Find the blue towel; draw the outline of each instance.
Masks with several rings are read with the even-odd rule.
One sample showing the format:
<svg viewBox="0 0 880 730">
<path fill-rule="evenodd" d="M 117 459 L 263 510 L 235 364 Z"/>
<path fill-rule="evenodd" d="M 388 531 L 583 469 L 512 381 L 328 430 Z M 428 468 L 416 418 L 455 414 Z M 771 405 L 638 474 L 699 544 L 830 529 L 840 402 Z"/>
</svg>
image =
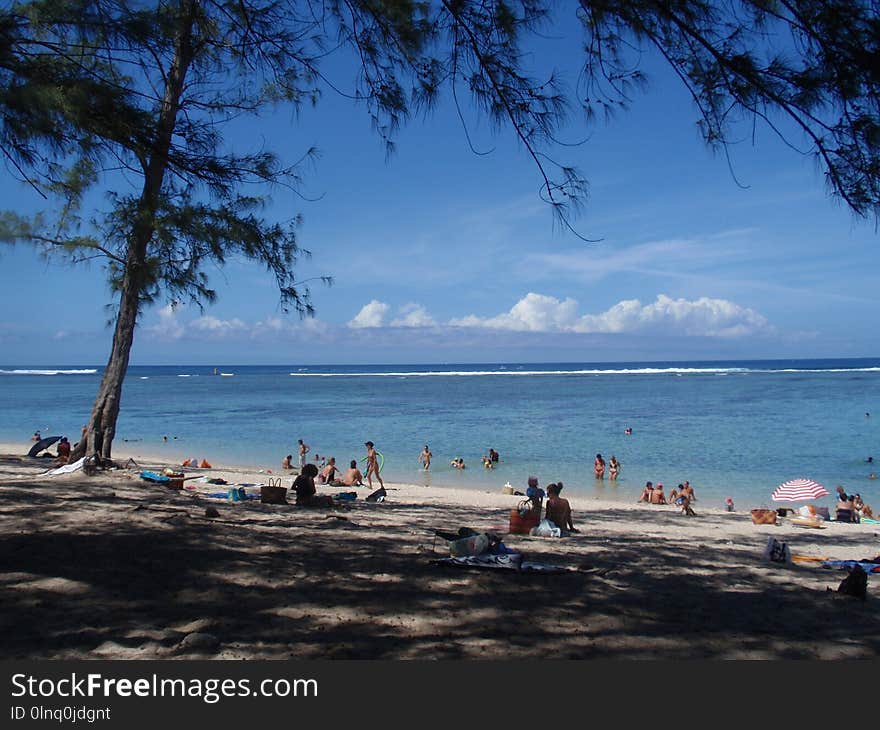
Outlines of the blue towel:
<svg viewBox="0 0 880 730">
<path fill-rule="evenodd" d="M 140 473 L 140 477 L 145 480 L 153 482 L 162 483 L 170 481 L 168 476 L 162 475 L 156 473 L 151 471 L 144 471 Z"/>
<path fill-rule="evenodd" d="M 844 560 L 829 560 L 822 563 L 824 567 L 839 569 L 846 569 L 850 570 L 858 565 L 868 574 L 880 574 L 880 563 L 876 563 L 864 561 Z"/>
</svg>

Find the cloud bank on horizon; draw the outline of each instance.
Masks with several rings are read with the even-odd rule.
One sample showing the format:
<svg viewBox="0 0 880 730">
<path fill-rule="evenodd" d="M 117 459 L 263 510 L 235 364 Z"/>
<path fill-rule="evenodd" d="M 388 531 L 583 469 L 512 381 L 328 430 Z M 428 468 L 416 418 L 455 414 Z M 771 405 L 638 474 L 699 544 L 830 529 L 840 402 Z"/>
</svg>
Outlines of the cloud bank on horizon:
<svg viewBox="0 0 880 730">
<path fill-rule="evenodd" d="M 395 313 L 388 303 L 374 299 L 363 306 L 343 329 L 314 318 L 293 321 L 270 317 L 250 324 L 238 318 L 224 320 L 213 316 L 201 316 L 186 322 L 181 321 L 178 310 L 170 304 L 158 310 L 158 322 L 144 329 L 154 340 L 171 341 L 195 337 L 230 339 L 234 338 L 255 339 L 282 334 L 328 335 L 335 329 L 360 330 L 407 329 L 461 329 L 519 333 L 669 335 L 688 337 L 711 337 L 731 339 L 773 334 L 775 329 L 764 316 L 752 309 L 727 300 L 706 297 L 690 300 L 659 294 L 655 301 L 645 304 L 637 299 L 622 300 L 599 314 L 579 313 L 579 303 L 571 297 L 561 300 L 549 295 L 529 292 L 505 312 L 483 317 L 471 314 L 438 323 L 422 305 L 412 302 L 399 307 Z"/>
<path fill-rule="evenodd" d="M 694 300 L 676 299 L 661 293 L 654 302 L 643 304 L 637 299 L 622 300 L 600 314 L 578 314 L 578 301 L 570 297 L 561 301 L 553 296 L 529 292 L 505 312 L 487 317 L 472 315 L 450 319 L 445 326 L 542 333 L 613 334 L 658 333 L 689 336 L 734 338 L 771 333 L 775 330 L 764 316 L 751 309 L 726 300 L 704 297 Z M 391 327 L 433 327 L 438 326 L 422 305 L 408 304 L 401 308 L 398 317 L 386 322 L 392 308 L 388 304 L 375 299 L 363 306 L 356 316 L 347 323 L 352 329 Z"/>
</svg>

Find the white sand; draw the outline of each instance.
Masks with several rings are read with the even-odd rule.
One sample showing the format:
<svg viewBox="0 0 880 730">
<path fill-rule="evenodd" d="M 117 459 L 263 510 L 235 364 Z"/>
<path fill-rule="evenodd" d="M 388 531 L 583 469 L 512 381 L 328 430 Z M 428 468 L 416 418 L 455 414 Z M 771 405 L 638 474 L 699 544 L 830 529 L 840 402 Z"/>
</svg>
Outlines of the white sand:
<svg viewBox="0 0 880 730">
<path fill-rule="evenodd" d="M 365 504 L 366 489 L 319 487 L 319 493 L 357 491 L 359 499 L 339 511 L 213 499 L 205 495 L 230 488 L 190 481 L 181 493 L 139 479 L 140 468 L 161 470 L 165 465 L 121 447 L 114 455 L 120 464 L 132 455 L 140 467 L 86 476 L 39 476 L 46 465 L 8 455 L 0 464 L 0 572 L 8 599 L 0 610 L 6 637 L 5 657 L 427 658 L 572 657 L 862 658 L 880 654 L 879 576 L 869 578 L 867 602 L 833 592 L 846 574 L 810 565 L 782 565 L 761 559 L 769 536 L 787 543 L 794 554 L 841 559 L 863 559 L 880 554 L 880 525 L 827 523 L 823 529 L 799 528 L 784 518 L 778 526 L 753 525 L 748 513 L 728 513 L 693 505 L 699 516 L 688 519 L 676 508 L 569 497 L 580 534 L 560 539 L 507 535 L 504 543 L 534 560 L 570 568 L 565 574 L 535 576 L 437 567 L 430 561 L 448 554 L 447 544 L 433 530 L 463 527 L 506 533 L 510 511 L 523 497 L 461 489 L 389 483 L 386 503 Z M 215 466 L 211 470 L 185 469 L 187 476 L 208 476 L 236 484 L 259 484 L 280 476 L 289 488 L 293 475 Z M 0 445 L 0 451 L 22 453 L 22 445 Z M 220 517 L 206 518 L 207 506 L 216 507 Z"/>
</svg>

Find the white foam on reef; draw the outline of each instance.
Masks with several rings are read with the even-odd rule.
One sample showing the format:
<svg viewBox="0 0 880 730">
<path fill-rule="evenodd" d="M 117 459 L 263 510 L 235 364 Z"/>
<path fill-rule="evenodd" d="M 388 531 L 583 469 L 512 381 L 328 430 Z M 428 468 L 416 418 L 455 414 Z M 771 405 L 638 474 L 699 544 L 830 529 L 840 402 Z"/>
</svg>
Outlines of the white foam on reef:
<svg viewBox="0 0 880 730">
<path fill-rule="evenodd" d="M 839 373 L 880 372 L 880 367 L 812 369 L 771 369 L 731 367 L 713 368 L 689 368 L 685 367 L 653 368 L 640 368 L 594 369 L 562 370 L 522 370 L 510 371 L 505 369 L 473 371 L 411 371 L 371 372 L 290 372 L 289 376 L 300 377 L 464 377 L 489 376 L 562 376 L 601 375 L 717 375 L 763 373 Z"/>
<path fill-rule="evenodd" d="M 59 375 L 83 375 L 94 374 L 98 371 L 94 369 L 56 370 L 40 370 L 16 369 L 14 370 L 0 370 L 0 374 L 9 375 L 46 375 L 50 376 Z"/>
</svg>

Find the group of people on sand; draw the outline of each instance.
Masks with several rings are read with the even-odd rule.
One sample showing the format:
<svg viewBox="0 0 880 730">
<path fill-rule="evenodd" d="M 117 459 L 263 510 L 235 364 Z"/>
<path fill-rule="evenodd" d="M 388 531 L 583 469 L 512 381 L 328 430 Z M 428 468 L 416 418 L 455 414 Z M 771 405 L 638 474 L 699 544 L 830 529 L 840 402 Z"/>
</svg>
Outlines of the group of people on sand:
<svg viewBox="0 0 880 730">
<path fill-rule="evenodd" d="M 559 496 L 564 486 L 561 481 L 549 484 L 545 491 L 538 486 L 538 478 L 531 475 L 528 479 L 528 485 L 525 495 L 531 503 L 533 509 L 540 513 L 544 497 L 547 496 L 545 519 L 560 529 L 562 533 L 576 533 L 580 531 L 573 525 L 572 512 L 569 501 Z"/>
<path fill-rule="evenodd" d="M 655 487 L 651 481 L 648 481 L 645 486 L 637 502 L 644 502 L 650 504 L 673 504 L 681 507 L 682 512 L 688 516 L 697 516 L 690 504 L 696 501 L 694 490 L 688 480 L 672 489 L 667 498 L 663 490 L 663 483 L 658 483 Z"/>
<path fill-rule="evenodd" d="M 373 486 L 372 479 L 374 475 L 383 489 L 384 483 L 380 475 L 380 467 L 378 459 L 378 453 L 372 440 L 365 442 L 366 452 L 366 474 L 359 470 L 357 460 L 351 459 L 349 469 L 340 477 L 341 471 L 337 466 L 335 457 L 322 457 L 316 454 L 315 459 L 320 464 L 306 463 L 306 456 L 312 449 L 299 438 L 298 447 L 300 470 L 300 476 L 305 475 L 312 480 L 312 487 L 316 479 L 319 483 L 334 486 L 364 486 L 365 478 L 369 487 Z M 288 454 L 282 461 L 282 469 L 293 469 L 293 454 Z M 296 491 L 296 480 L 293 487 Z"/>
<path fill-rule="evenodd" d="M 606 468 L 606 463 L 601 453 L 597 453 L 594 462 L 594 474 L 596 479 L 600 480 L 605 478 Z M 607 466 L 610 480 L 617 480 L 620 473 L 621 465 L 613 453 Z"/>
<path fill-rule="evenodd" d="M 837 510 L 836 515 L 837 521 L 847 521 L 856 522 L 863 518 L 868 518 L 873 519 L 874 515 L 872 509 L 864 502 L 859 494 L 847 494 L 843 485 L 838 485 L 836 489 L 837 493 Z"/>
</svg>

